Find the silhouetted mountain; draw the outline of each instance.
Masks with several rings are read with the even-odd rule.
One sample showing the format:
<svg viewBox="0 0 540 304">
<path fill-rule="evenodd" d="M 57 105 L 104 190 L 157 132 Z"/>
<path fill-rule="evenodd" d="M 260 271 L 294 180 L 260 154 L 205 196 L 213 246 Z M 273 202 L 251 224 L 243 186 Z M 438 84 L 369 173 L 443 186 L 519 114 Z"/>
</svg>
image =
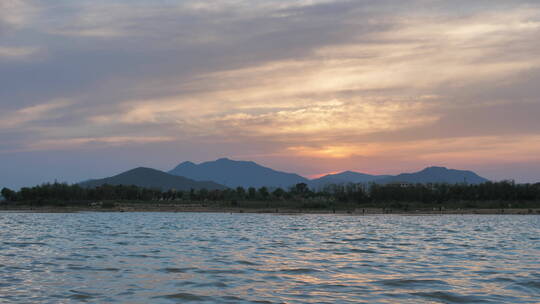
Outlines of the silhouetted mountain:
<svg viewBox="0 0 540 304">
<path fill-rule="evenodd" d="M 392 176 L 378 180 L 377 183 L 381 183 L 383 184 L 395 182 L 422 183 L 445 183 L 454 184 L 458 183 L 477 184 L 487 182 L 488 180 L 471 171 L 450 169 L 443 167 L 429 167 L 415 173 L 405 173 L 394 176 Z"/>
<path fill-rule="evenodd" d="M 133 185 L 148 188 L 155 188 L 163 190 L 167 190 L 174 189 L 179 190 L 202 189 L 214 190 L 215 189 L 226 189 L 225 186 L 209 181 L 196 181 L 183 177 L 172 175 L 155 169 L 139 167 L 111 177 L 100 179 L 91 180 L 80 183 L 81 186 L 90 188 L 99 186 L 104 184 L 115 185 Z"/>
<path fill-rule="evenodd" d="M 281 172 L 259 165 L 251 161 L 237 161 L 224 158 L 198 164 L 188 161 L 182 163 L 168 173 L 196 180 L 209 180 L 230 187 L 260 187 L 264 186 L 272 188 L 277 187 L 287 188 L 298 183 L 306 183 L 313 189 L 319 189 L 329 184 L 364 183 L 373 182 L 383 184 L 395 182 L 424 183 L 448 183 L 452 184 L 459 183 L 477 184 L 489 181 L 471 171 L 448 169 L 444 167 L 429 167 L 421 171 L 413 173 L 405 173 L 397 175 L 372 175 L 349 171 L 336 174 L 331 174 L 312 180 L 307 179 L 297 174 Z"/>
<path fill-rule="evenodd" d="M 378 180 L 385 178 L 390 177 L 389 175 L 373 175 L 361 173 L 350 171 L 347 171 L 336 174 L 331 174 L 315 179 L 311 180 L 309 183 L 310 187 L 314 189 L 318 189 L 330 184 L 335 184 L 358 183 L 364 183 L 375 182 Z"/>
<path fill-rule="evenodd" d="M 285 188 L 300 183 L 308 183 L 309 180 L 297 174 L 281 172 L 260 165 L 251 161 L 237 161 L 224 158 L 213 161 L 205 162 L 197 165 L 191 162 L 186 162 L 182 163 L 168 173 L 172 174 L 182 176 L 196 180 L 210 180 L 231 187 L 236 187 L 240 186 L 245 187 L 280 187 Z"/>
</svg>

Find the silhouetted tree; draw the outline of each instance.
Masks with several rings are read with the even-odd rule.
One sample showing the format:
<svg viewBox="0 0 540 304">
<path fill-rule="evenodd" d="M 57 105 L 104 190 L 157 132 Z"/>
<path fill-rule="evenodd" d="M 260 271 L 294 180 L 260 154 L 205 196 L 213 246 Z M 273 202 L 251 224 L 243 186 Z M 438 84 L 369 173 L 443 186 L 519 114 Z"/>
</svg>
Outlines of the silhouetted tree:
<svg viewBox="0 0 540 304">
<path fill-rule="evenodd" d="M 246 195 L 246 192 L 244 188 L 242 187 L 237 187 L 236 190 L 236 194 L 239 200 L 240 199 L 244 199 Z"/>
<path fill-rule="evenodd" d="M 205 189 L 198 190 L 180 191 L 153 189 L 139 187 L 131 185 L 103 185 L 93 188 L 84 188 L 77 185 L 70 185 L 63 183 L 44 184 L 33 187 L 25 187 L 16 192 L 5 187 L 0 192 L 7 201 L 17 201 L 42 204 L 56 202 L 113 201 L 117 200 L 136 201 L 174 200 L 181 198 L 185 200 L 191 200 L 234 201 L 246 199 L 252 200 L 259 199 L 306 199 L 305 206 L 322 206 L 335 201 L 360 204 L 380 204 L 393 208 L 409 208 L 411 203 L 419 203 L 425 206 L 439 207 L 444 206 L 457 206 L 474 207 L 480 205 L 484 207 L 499 208 L 506 208 L 510 202 L 515 207 L 525 207 L 538 206 L 540 202 L 540 183 L 532 184 L 517 184 L 512 181 L 488 182 L 476 185 L 466 184 L 420 184 L 403 186 L 390 184 L 386 185 L 373 184 L 365 186 L 359 184 L 331 185 L 324 187 L 322 191 L 315 193 L 311 191 L 305 183 L 300 183 L 292 187 L 287 192 L 279 188 L 274 190 L 271 195 L 266 187 L 261 187 L 258 191 L 251 186 L 247 192 L 242 188 L 209 191 Z M 309 199 L 317 203 L 309 202 Z"/>
<path fill-rule="evenodd" d="M 286 193 L 283 189 L 279 188 L 275 189 L 272 193 L 273 197 L 280 199 L 284 197 Z"/>
<path fill-rule="evenodd" d="M 257 192 L 255 188 L 253 187 L 249 187 L 248 190 L 248 198 L 251 199 L 255 199 L 256 197 Z"/>
<path fill-rule="evenodd" d="M 308 193 L 309 191 L 308 185 L 305 183 L 298 183 L 292 189 L 295 194 L 300 194 L 300 195 Z"/>
<path fill-rule="evenodd" d="M 269 196 L 269 192 L 267 188 L 265 187 L 261 187 L 260 189 L 259 187 L 258 193 L 259 191 L 259 195 L 262 199 L 266 200 Z"/>
<path fill-rule="evenodd" d="M 17 199 L 17 193 L 14 191 L 8 188 L 6 188 L 4 187 L 0 192 L 0 194 L 6 199 L 4 200 L 11 201 L 16 201 Z"/>
</svg>

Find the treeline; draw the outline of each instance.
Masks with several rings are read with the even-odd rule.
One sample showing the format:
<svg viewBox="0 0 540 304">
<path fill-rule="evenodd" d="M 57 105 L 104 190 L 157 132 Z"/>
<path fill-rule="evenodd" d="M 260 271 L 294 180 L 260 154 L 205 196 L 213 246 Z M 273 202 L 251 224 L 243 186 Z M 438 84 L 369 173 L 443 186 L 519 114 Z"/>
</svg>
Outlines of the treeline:
<svg viewBox="0 0 540 304">
<path fill-rule="evenodd" d="M 110 200 L 124 200 L 147 201 L 157 200 L 164 197 L 164 193 L 160 190 L 144 188 L 135 186 L 114 185 L 105 185 L 94 188 L 85 188 L 78 185 L 69 185 L 65 183 L 49 183 L 37 186 L 21 188 L 19 192 L 4 187 L 0 192 L 5 200 L 13 202 L 32 202 L 62 201 L 66 202 L 83 201 Z"/>
<path fill-rule="evenodd" d="M 228 202 L 234 206 L 239 202 L 258 201 L 299 201 L 306 202 L 306 206 L 319 207 L 327 207 L 337 203 L 349 203 L 361 205 L 372 205 L 392 203 L 395 208 L 407 208 L 406 203 L 419 203 L 431 206 L 439 206 L 454 202 L 502 202 L 497 207 L 505 206 L 506 202 L 540 202 L 540 183 L 534 184 L 516 184 L 512 182 L 489 182 L 477 185 L 457 184 L 445 184 L 387 185 L 369 184 L 329 185 L 318 191 L 313 191 L 303 182 L 288 189 L 248 188 L 239 187 L 235 189 L 217 190 L 164 191 L 133 186 L 115 185 L 104 185 L 94 188 L 85 188 L 78 185 L 70 185 L 63 183 L 55 183 L 23 188 L 19 191 L 15 191 L 5 188 L 0 191 L 6 202 L 27 202 L 38 203 L 61 202 L 122 201 L 201 201 Z"/>
</svg>

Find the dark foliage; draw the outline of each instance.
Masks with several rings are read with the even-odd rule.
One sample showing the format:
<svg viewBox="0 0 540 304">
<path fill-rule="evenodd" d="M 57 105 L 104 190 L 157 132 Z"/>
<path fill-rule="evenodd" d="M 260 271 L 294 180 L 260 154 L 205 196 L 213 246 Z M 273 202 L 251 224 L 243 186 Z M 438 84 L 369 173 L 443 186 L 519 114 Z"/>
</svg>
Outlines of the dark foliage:
<svg viewBox="0 0 540 304">
<path fill-rule="evenodd" d="M 292 201 L 301 202 L 299 206 L 307 208 L 334 208 L 335 203 L 385 207 L 406 210 L 410 207 L 410 203 L 436 207 L 443 206 L 468 208 L 472 207 L 507 208 L 510 201 L 517 207 L 528 208 L 540 202 L 540 183 L 534 184 L 516 184 L 512 182 L 489 182 L 475 185 L 459 184 L 437 184 L 395 185 L 363 184 L 331 185 L 318 192 L 311 191 L 304 182 L 285 190 L 280 188 L 274 189 L 268 189 L 264 187 L 257 189 L 252 187 L 246 190 L 241 187 L 235 189 L 215 190 L 198 190 L 182 191 L 151 189 L 134 186 L 116 185 L 104 185 L 94 188 L 85 188 L 78 185 L 70 185 L 61 183 L 45 184 L 29 188 L 22 188 L 18 192 L 5 188 L 0 191 L 6 201 L 17 202 L 29 202 L 41 204 L 66 205 L 67 203 L 105 201 L 203 201 L 226 202 L 231 205 L 236 206 L 243 202 L 255 201 L 278 202 Z M 522 202 L 535 202 L 530 204 Z"/>
</svg>

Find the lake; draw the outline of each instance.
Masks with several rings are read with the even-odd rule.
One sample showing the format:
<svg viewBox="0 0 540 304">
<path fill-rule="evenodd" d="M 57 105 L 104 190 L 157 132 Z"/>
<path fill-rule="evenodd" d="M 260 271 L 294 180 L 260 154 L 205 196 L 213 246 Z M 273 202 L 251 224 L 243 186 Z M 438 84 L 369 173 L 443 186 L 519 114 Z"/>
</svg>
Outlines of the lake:
<svg viewBox="0 0 540 304">
<path fill-rule="evenodd" d="M 402 216 L 394 215 L 358 216 L 201 213 L 76 213 L 66 214 L 24 213 L 0 213 L 0 302 L 41 303 L 77 302 L 108 303 L 293 303 L 540 303 L 540 216 L 487 215 Z"/>
</svg>

